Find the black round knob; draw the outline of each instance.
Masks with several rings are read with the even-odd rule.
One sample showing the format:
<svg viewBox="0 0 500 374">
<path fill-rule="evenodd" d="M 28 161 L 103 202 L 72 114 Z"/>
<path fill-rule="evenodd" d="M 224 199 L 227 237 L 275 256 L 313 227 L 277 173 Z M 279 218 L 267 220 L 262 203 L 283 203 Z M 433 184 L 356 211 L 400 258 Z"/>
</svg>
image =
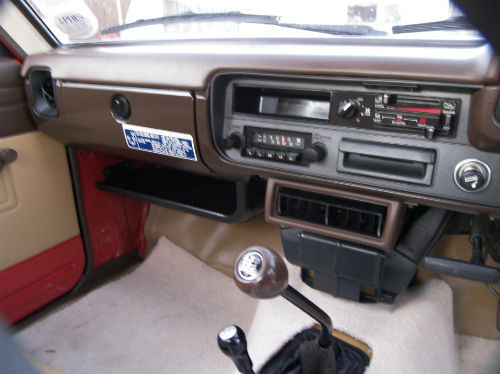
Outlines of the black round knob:
<svg viewBox="0 0 500 374">
<path fill-rule="evenodd" d="M 125 120 L 129 118 L 131 114 L 131 108 L 129 103 L 127 99 L 123 96 L 119 94 L 113 97 L 111 101 L 111 111 L 115 117 L 116 117 L 121 120 Z"/>
<path fill-rule="evenodd" d="M 260 246 L 254 246 L 246 249 L 239 255 L 235 262 L 233 275 L 235 282 L 239 289 L 253 297 L 265 299 L 274 297 L 280 295 L 288 285 L 288 272 L 285 264 L 281 256 L 272 249 Z"/>
<path fill-rule="evenodd" d="M 317 162 L 322 160 L 326 157 L 327 153 L 327 149 L 325 145 L 321 143 L 315 143 L 310 147 L 309 147 L 304 150 L 302 158 L 306 163 L 310 163 Z"/>
<path fill-rule="evenodd" d="M 223 138 L 222 141 L 222 146 L 225 150 L 229 150 L 234 148 L 239 150 L 242 146 L 243 142 L 243 135 L 237 132 L 235 132 L 230 134 L 227 138 Z"/>
<path fill-rule="evenodd" d="M 242 329 L 235 325 L 229 325 L 220 330 L 218 336 L 218 346 L 224 354 L 231 358 L 239 371 L 246 374 L 253 374 L 253 369 L 252 371 L 253 364 L 248 354 L 246 337 Z"/>
<path fill-rule="evenodd" d="M 11 163 L 17 160 L 18 155 L 16 151 L 13 149 L 8 148 L 0 150 L 0 161 L 4 163 Z"/>
<path fill-rule="evenodd" d="M 220 330 L 218 336 L 218 345 L 222 352 L 227 355 L 232 357 L 240 355 L 247 351 L 247 343 L 245 335 L 242 329 L 235 325 L 229 325 Z"/>
<path fill-rule="evenodd" d="M 349 99 L 340 103 L 339 107 L 338 108 L 337 113 L 341 118 L 348 119 L 352 118 L 357 115 L 359 110 L 357 102 L 351 99 Z"/>
<path fill-rule="evenodd" d="M 455 181 L 462 190 L 469 192 L 476 192 L 486 188 L 489 183 L 491 176 L 491 172 L 489 166 L 482 161 L 469 159 L 471 160 L 464 160 L 458 164 L 455 170 Z"/>
</svg>

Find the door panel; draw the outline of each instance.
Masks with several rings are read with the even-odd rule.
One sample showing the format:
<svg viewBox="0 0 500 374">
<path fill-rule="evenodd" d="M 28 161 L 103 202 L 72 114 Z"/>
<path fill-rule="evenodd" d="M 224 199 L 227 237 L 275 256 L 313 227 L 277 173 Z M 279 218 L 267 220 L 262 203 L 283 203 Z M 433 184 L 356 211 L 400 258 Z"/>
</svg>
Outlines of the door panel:
<svg viewBox="0 0 500 374">
<path fill-rule="evenodd" d="M 78 222 L 66 151 L 62 144 L 36 130 L 28 112 L 23 82 L 20 76 L 20 65 L 12 59 L 0 57 L 0 150 L 11 149 L 17 151 L 17 160 L 4 164 L 0 171 L 0 314 L 10 323 L 16 322 L 41 307 L 72 289 L 82 276 L 86 260 Z"/>
<path fill-rule="evenodd" d="M 12 266 L 80 234 L 75 208 L 65 149 L 63 145 L 39 132 L 32 132 L 25 134 L 9 137 L 0 138 L 0 149 L 10 148 L 16 150 L 19 158 L 14 162 L 6 165 L 0 173 L 0 233 L 2 249 L 0 253 L 0 271 Z"/>
</svg>

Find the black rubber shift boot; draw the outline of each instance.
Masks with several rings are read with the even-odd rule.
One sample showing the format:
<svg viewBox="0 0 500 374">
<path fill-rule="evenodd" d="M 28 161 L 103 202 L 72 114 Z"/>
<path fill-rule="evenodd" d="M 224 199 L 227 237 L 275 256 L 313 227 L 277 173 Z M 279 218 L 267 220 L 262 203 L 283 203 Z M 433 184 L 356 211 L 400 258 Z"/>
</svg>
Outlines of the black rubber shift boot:
<svg viewBox="0 0 500 374">
<path fill-rule="evenodd" d="M 309 328 L 297 334 L 278 351 L 261 369 L 260 374 L 362 374 L 369 363 L 369 358 L 363 351 L 341 340 L 331 336 L 332 345 L 326 349 L 321 348 L 317 342 L 320 331 L 314 328 Z"/>
</svg>

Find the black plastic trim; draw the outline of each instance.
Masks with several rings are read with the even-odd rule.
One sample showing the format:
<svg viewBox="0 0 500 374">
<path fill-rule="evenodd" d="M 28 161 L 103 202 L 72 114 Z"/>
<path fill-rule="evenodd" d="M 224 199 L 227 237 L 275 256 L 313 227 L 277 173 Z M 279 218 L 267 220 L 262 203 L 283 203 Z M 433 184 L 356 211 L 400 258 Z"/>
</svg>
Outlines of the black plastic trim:
<svg viewBox="0 0 500 374">
<path fill-rule="evenodd" d="M 335 296 L 355 301 L 381 302 L 392 303 L 398 294 L 406 290 L 417 270 L 417 265 L 396 251 L 384 251 L 299 230 L 282 226 L 280 230 L 284 252 L 288 261 L 301 267 L 301 279 L 312 288 L 329 293 Z"/>
<path fill-rule="evenodd" d="M 247 183 L 236 182 L 205 176 L 198 175 L 168 168 L 157 165 L 150 165 L 136 169 L 129 161 L 103 170 L 105 181 L 96 183 L 96 188 L 109 192 L 167 207 L 223 222 L 240 222 L 249 220 L 262 211 L 265 191 L 265 184 L 262 179 L 254 178 Z"/>
</svg>

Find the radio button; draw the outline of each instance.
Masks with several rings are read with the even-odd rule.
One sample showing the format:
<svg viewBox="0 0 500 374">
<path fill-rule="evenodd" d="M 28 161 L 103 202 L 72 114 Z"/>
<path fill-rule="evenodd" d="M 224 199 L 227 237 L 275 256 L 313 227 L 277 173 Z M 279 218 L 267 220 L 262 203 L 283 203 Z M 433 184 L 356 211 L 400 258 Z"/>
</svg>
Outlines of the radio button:
<svg viewBox="0 0 500 374">
<path fill-rule="evenodd" d="M 430 126 L 425 128 L 424 133 L 425 138 L 430 139 L 434 138 L 436 131 L 435 127 Z"/>
<path fill-rule="evenodd" d="M 252 158 L 256 157 L 255 150 L 256 149 L 251 148 L 247 148 L 245 151 L 245 153 L 246 157 L 250 157 Z"/>
<path fill-rule="evenodd" d="M 450 131 L 451 129 L 451 125 L 453 117 L 451 114 L 446 114 L 445 117 L 444 122 L 442 127 L 443 131 Z"/>
<path fill-rule="evenodd" d="M 255 153 L 257 158 L 266 158 L 266 152 L 262 150 L 256 150 Z"/>
<path fill-rule="evenodd" d="M 269 160 L 274 160 L 275 156 L 275 152 L 273 151 L 265 151 L 265 158 Z"/>
<path fill-rule="evenodd" d="M 281 161 L 286 161 L 286 154 L 282 152 L 278 152 L 277 154 L 276 152 L 275 158 L 276 156 L 276 160 Z"/>
<path fill-rule="evenodd" d="M 286 156 L 286 161 L 296 163 L 298 161 L 299 155 L 298 153 L 287 153 Z"/>
</svg>

